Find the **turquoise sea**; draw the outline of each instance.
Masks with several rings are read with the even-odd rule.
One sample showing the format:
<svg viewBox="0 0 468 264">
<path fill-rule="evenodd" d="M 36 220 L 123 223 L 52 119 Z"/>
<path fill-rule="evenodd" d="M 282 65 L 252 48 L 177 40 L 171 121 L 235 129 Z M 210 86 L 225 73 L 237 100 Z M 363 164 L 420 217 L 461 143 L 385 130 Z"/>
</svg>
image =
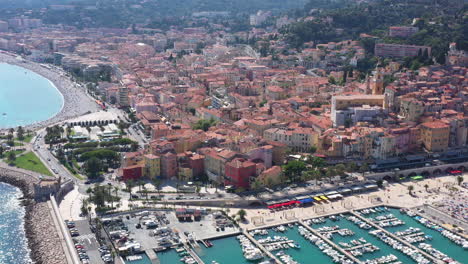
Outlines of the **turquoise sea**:
<svg viewBox="0 0 468 264">
<path fill-rule="evenodd" d="M 25 239 L 24 222 L 25 209 L 18 200 L 22 195 L 21 191 L 17 188 L 4 183 L 0 183 L 0 252 L 0 264 L 23 264 L 32 263 L 29 255 L 29 251 L 26 238 Z"/>
<path fill-rule="evenodd" d="M 49 119 L 59 113 L 64 103 L 63 96 L 49 80 L 29 70 L 16 66 L 4 63 L 0 63 L 0 128 L 5 128 L 28 125 Z"/>
</svg>

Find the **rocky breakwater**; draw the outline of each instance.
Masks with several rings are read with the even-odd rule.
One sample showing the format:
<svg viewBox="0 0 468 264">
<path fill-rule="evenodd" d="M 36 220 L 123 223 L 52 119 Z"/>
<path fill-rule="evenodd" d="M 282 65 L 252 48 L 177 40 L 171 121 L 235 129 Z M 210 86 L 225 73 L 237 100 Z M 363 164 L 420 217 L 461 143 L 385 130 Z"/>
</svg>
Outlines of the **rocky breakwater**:
<svg viewBox="0 0 468 264">
<path fill-rule="evenodd" d="M 61 245 L 61 240 L 57 232 L 57 230 L 54 224 L 49 206 L 44 202 L 39 203 L 35 203 L 27 207 L 26 212 L 26 219 L 25 223 L 26 227 L 26 232 L 31 252 L 32 259 L 39 264 L 67 264 L 65 253 Z"/>
<path fill-rule="evenodd" d="M 21 189 L 23 193 L 23 199 L 22 203 L 25 207 L 25 228 L 28 241 L 28 245 L 31 251 L 31 257 L 34 262 L 38 264 L 65 264 L 67 263 L 58 232 L 56 228 L 47 202 L 35 202 L 33 198 L 34 194 L 33 184 L 40 180 L 35 177 L 12 169 L 0 167 L 0 182 L 8 183 Z"/>
</svg>

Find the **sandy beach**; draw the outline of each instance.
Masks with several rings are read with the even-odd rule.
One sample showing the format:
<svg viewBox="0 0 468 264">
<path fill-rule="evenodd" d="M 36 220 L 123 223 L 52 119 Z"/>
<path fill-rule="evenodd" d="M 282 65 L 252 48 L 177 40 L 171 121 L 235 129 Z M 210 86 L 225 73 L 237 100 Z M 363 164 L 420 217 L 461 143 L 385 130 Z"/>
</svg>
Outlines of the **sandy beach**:
<svg viewBox="0 0 468 264">
<path fill-rule="evenodd" d="M 17 55 L 4 53 L 0 53 L 0 63 L 6 63 L 22 67 L 32 71 L 42 76 L 52 82 L 62 95 L 64 100 L 64 104 L 60 112 L 47 120 L 24 126 L 26 129 L 35 130 L 58 123 L 62 122 L 71 118 L 74 118 L 91 112 L 95 112 L 99 110 L 98 105 L 85 92 L 84 88 L 81 88 L 68 77 L 66 76 L 64 71 L 55 67 L 46 68 L 37 63 L 34 62 L 17 59 Z"/>
</svg>

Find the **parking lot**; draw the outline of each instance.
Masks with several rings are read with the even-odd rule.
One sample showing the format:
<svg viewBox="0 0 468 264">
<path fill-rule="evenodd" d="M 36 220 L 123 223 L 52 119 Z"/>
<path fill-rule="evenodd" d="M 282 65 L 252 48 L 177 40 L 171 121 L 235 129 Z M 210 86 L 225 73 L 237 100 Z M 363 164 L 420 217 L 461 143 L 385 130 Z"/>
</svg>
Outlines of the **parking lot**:
<svg viewBox="0 0 468 264">
<path fill-rule="evenodd" d="M 87 220 L 81 220 L 77 221 L 74 221 L 75 227 L 71 228 L 76 230 L 78 235 L 72 235 L 73 240 L 79 244 L 83 246 L 83 253 L 89 257 L 89 263 L 104 263 L 101 258 L 100 252 L 98 251 L 99 245 L 96 239 L 95 234 L 91 232 Z"/>
<path fill-rule="evenodd" d="M 112 238 L 116 248 L 123 249 L 124 255 L 136 253 L 139 251 L 162 248 L 178 245 L 190 239 L 200 240 L 218 236 L 223 236 L 238 233 L 239 229 L 233 225 L 231 221 L 218 211 L 213 213 L 204 211 L 200 218 L 187 218 L 180 222 L 174 211 L 152 210 L 130 214 L 122 215 L 115 217 L 103 218 L 103 223 L 107 231 Z"/>
</svg>

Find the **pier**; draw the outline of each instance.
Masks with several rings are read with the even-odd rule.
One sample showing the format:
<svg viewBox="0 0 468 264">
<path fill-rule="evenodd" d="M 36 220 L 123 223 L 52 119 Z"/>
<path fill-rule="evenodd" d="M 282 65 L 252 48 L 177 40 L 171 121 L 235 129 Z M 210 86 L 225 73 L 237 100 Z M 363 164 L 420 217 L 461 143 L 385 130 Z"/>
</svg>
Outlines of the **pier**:
<svg viewBox="0 0 468 264">
<path fill-rule="evenodd" d="M 416 232 L 418 233 L 414 233 L 406 235 L 400 236 L 401 237 L 406 239 L 409 238 L 420 236 L 424 236 L 425 234 L 422 232 Z"/>
<path fill-rule="evenodd" d="M 196 260 L 198 264 L 205 264 L 201 258 L 186 244 L 184 244 L 184 247 L 189 254 L 190 254 L 192 258 Z"/>
<path fill-rule="evenodd" d="M 265 249 L 265 247 L 259 243 L 256 239 L 251 236 L 247 231 L 243 230 L 242 232 L 251 242 L 255 244 L 256 248 L 257 247 L 265 253 L 269 258 L 274 260 L 276 264 L 282 264 L 282 262 L 274 255 L 269 251 Z"/>
<path fill-rule="evenodd" d="M 147 255 L 151 262 L 151 264 L 160 264 L 160 262 L 154 250 L 150 249 L 149 250 L 145 250 L 146 255 Z"/>
<path fill-rule="evenodd" d="M 371 243 L 367 243 L 359 245 L 353 247 L 347 248 L 345 249 L 350 251 L 354 250 L 369 246 L 373 246 L 372 245 Z"/>
<path fill-rule="evenodd" d="M 379 226 L 372 221 L 368 220 L 367 218 L 363 217 L 360 215 L 351 210 L 350 213 L 370 225 L 379 230 L 384 232 L 386 234 L 392 238 L 409 247 L 415 250 L 416 250 L 424 256 L 429 259 L 435 263 L 442 263 L 441 261 L 435 258 L 424 251 L 415 246 L 390 232 Z"/>
<path fill-rule="evenodd" d="M 299 220 L 299 223 L 304 227 L 315 235 L 319 237 L 326 242 L 332 246 L 337 250 L 343 254 L 354 262 L 358 264 L 362 264 L 364 262 L 362 262 L 340 247 L 330 240 L 326 238 L 319 232 L 318 232 L 307 225 L 301 220 Z"/>
</svg>

